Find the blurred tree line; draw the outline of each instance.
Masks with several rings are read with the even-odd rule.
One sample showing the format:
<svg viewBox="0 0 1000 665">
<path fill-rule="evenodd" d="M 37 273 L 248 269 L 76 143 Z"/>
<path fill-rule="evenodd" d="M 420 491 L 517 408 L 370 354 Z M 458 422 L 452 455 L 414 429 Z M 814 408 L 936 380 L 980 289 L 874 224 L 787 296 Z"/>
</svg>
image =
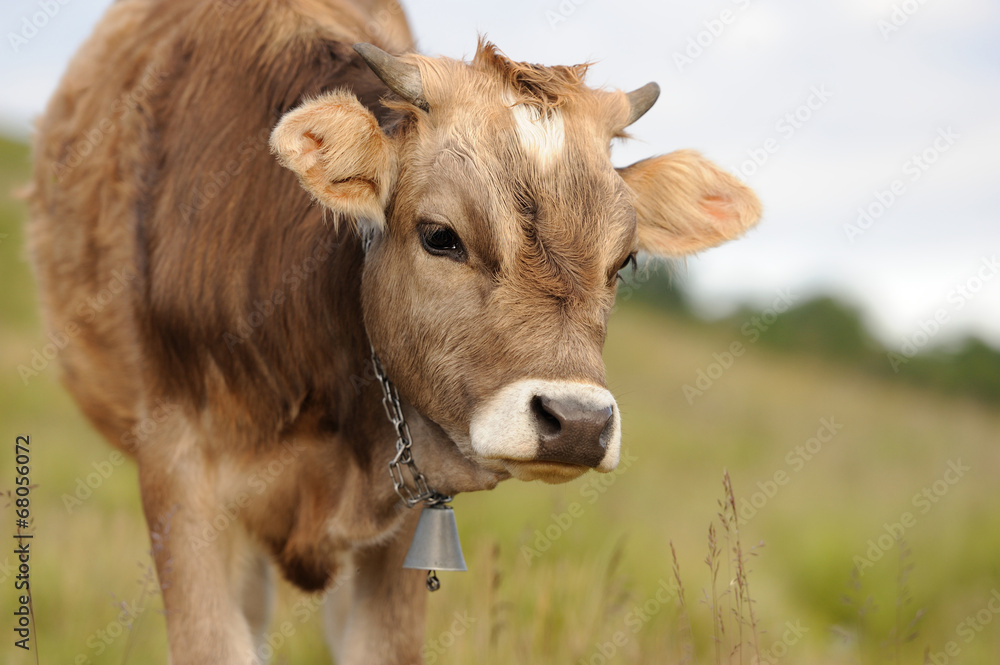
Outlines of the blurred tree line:
<svg viewBox="0 0 1000 665">
<path fill-rule="evenodd" d="M 989 404 L 1000 404 L 1000 352 L 976 337 L 968 337 L 958 342 L 934 346 L 933 340 L 920 350 L 887 348 L 870 334 L 858 310 L 831 297 L 823 296 L 795 304 L 782 312 L 742 307 L 729 317 L 715 321 L 706 321 L 695 313 L 672 275 L 673 267 L 668 263 L 650 261 L 633 273 L 623 272 L 624 282 L 619 291 L 619 299 L 661 309 L 698 325 L 732 330 L 735 338 L 744 340 L 749 332 L 761 332 L 752 336 L 756 344 L 780 353 L 806 355 L 817 357 L 891 380 L 903 381 L 949 394 L 970 396 Z"/>
</svg>

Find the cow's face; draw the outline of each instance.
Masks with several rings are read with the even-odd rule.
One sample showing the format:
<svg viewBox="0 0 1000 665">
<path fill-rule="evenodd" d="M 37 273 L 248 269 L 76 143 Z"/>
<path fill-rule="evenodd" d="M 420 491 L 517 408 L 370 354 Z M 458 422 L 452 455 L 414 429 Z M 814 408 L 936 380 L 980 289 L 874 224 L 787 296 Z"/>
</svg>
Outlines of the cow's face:
<svg viewBox="0 0 1000 665">
<path fill-rule="evenodd" d="M 630 264 L 639 248 L 660 255 L 684 255 L 738 236 L 758 220 L 760 207 L 752 192 L 695 153 L 682 151 L 615 170 L 610 161 L 610 143 L 656 99 L 650 87 L 630 94 L 592 90 L 582 84 L 583 68 L 547 68 L 513 63 L 483 44 L 472 64 L 410 55 L 395 59 L 369 47 L 360 49 L 374 69 L 405 101 L 394 103 L 405 115 L 389 136 L 350 93 L 330 93 L 287 114 L 271 137 L 275 152 L 319 201 L 335 212 L 358 220 L 359 231 L 374 237 L 365 265 L 362 293 L 367 331 L 391 378 L 421 414 L 441 428 L 465 456 L 486 470 L 527 480 L 565 481 L 591 469 L 613 471 L 620 456 L 621 422 L 617 404 L 605 385 L 602 349 L 620 270 Z"/>
</svg>

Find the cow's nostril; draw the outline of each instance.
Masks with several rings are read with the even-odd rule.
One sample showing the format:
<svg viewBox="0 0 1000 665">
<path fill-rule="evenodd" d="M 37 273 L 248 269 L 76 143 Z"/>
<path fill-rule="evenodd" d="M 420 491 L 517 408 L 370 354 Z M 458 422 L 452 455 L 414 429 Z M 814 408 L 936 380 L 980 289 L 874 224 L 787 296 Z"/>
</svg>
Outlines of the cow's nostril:
<svg viewBox="0 0 1000 665">
<path fill-rule="evenodd" d="M 535 414 L 539 429 L 539 434 L 544 438 L 558 436 L 562 428 L 561 420 L 548 405 L 549 399 L 542 396 L 534 396 L 531 401 L 531 410 Z"/>
<path fill-rule="evenodd" d="M 607 448 L 609 428 L 613 418 L 613 407 L 609 405 L 589 405 L 574 398 L 560 398 L 538 395 L 531 398 L 530 406 L 535 418 L 539 444 L 538 459 L 594 467 L 601 463 Z"/>
</svg>

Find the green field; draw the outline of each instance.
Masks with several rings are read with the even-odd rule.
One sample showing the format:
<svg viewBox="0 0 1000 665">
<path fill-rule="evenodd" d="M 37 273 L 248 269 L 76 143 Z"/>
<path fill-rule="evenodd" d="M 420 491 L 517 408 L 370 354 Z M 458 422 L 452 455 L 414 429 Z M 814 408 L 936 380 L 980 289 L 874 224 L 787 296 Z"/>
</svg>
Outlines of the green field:
<svg viewBox="0 0 1000 665">
<path fill-rule="evenodd" d="M 752 344 L 730 362 L 722 356 L 737 338 L 729 326 L 709 326 L 628 302 L 612 318 L 606 353 L 609 383 L 623 411 L 624 463 L 613 476 L 589 476 L 560 487 L 509 481 L 493 492 L 461 496 L 454 501 L 470 572 L 441 574 L 443 588 L 429 599 L 426 663 L 735 663 L 770 662 L 819 664 L 925 663 L 954 663 L 987 664 L 1000 660 L 1000 445 L 1000 412 L 970 398 L 947 396 L 835 363 Z M 127 461 L 119 466 L 61 388 L 54 364 L 23 381 L 17 370 L 45 345 L 23 248 L 21 204 L 0 199 L 0 422 L 5 451 L 0 457 L 0 491 L 13 489 L 15 435 L 31 434 L 34 528 L 31 574 L 40 663 L 167 663 L 162 608 L 149 579 L 148 542 L 138 500 L 135 467 Z M 272 640 L 276 663 L 328 663 L 313 600 L 283 584 Z M 737 510 L 746 518 L 739 528 L 756 628 L 735 618 L 737 572 L 730 553 L 738 535 L 731 527 L 728 541 L 718 517 L 724 469 L 732 477 Z M 0 663 L 35 663 L 35 655 L 13 647 L 14 557 L 7 545 L 0 552 L 0 607 L 5 618 Z M 0 192 L 27 178 L 28 159 L 24 147 L 0 141 Z M 722 551 L 714 590 L 708 564 L 708 528 L 714 522 Z M 686 398 L 681 386 L 696 383 L 700 370 L 717 376 L 701 395 Z M 682 609 L 676 600 L 671 541 L 676 551 L 686 602 Z M 11 507 L 0 510 L 0 533 L 13 534 L 15 516 Z M 66 502 L 89 478 L 96 487 L 77 504 Z M 723 618 L 713 622 L 713 602 Z"/>
</svg>

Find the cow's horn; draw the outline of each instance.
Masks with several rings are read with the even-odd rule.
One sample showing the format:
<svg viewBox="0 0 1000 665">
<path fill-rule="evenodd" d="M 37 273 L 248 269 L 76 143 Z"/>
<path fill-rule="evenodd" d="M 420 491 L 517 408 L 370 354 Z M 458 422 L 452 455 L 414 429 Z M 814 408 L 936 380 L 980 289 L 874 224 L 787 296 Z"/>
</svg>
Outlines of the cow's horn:
<svg viewBox="0 0 1000 665">
<path fill-rule="evenodd" d="M 631 92 L 627 93 L 627 97 L 630 105 L 630 114 L 626 126 L 629 126 L 643 116 L 653 105 L 658 99 L 660 92 L 660 88 L 656 82 L 651 82 Z"/>
<path fill-rule="evenodd" d="M 407 63 L 375 46 L 367 43 L 356 43 L 353 48 L 365 61 L 376 75 L 395 93 L 408 102 L 426 111 L 430 108 L 423 95 L 421 75 L 418 68 L 414 65 Z"/>
</svg>

